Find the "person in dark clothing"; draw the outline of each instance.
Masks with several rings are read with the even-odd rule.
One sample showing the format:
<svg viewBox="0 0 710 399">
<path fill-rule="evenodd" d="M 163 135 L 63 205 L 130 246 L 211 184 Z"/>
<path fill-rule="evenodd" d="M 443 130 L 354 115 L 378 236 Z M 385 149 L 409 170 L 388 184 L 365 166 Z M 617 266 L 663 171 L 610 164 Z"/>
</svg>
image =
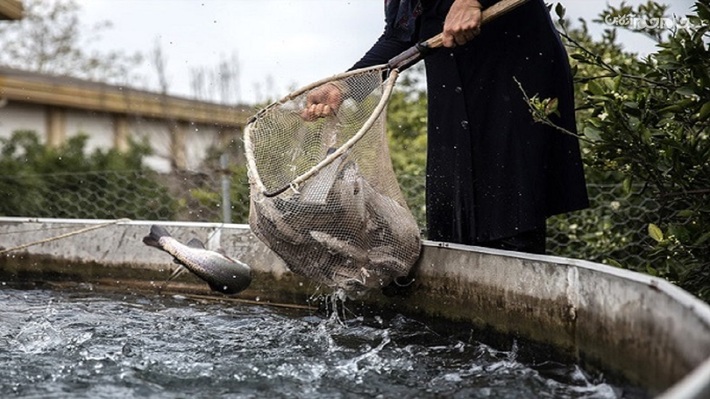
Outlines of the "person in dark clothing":
<svg viewBox="0 0 710 399">
<path fill-rule="evenodd" d="M 533 121 L 520 87 L 530 96 L 558 99 L 559 116 L 552 116 L 553 122 L 569 131 L 576 132 L 572 78 L 567 56 L 543 0 L 532 0 L 481 28 L 481 10 L 493 5 L 497 0 L 385 0 L 385 32 L 352 69 L 382 64 L 412 45 L 444 32 L 444 47 L 425 57 L 428 98 L 428 133 L 426 194 L 428 239 L 535 253 L 545 253 L 546 217 L 585 208 L 589 206 L 578 140 L 551 127 Z M 314 93 L 309 100 L 309 110 L 314 117 L 326 114 L 337 108 L 337 97 L 330 93 Z"/>
</svg>

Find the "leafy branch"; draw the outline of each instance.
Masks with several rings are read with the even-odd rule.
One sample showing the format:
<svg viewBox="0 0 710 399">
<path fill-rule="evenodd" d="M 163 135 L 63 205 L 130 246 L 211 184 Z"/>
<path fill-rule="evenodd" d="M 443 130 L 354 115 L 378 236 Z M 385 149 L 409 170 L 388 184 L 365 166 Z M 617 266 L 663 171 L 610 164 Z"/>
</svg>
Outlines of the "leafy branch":
<svg viewBox="0 0 710 399">
<path fill-rule="evenodd" d="M 585 137 L 558 125 L 551 121 L 549 115 L 559 113 L 557 108 L 558 104 L 558 100 L 555 98 L 551 99 L 547 98 L 541 100 L 535 95 L 531 98 L 527 93 L 520 82 L 514 76 L 514 80 L 518 86 L 522 94 L 525 101 L 529 108 L 534 121 L 552 127 L 561 133 L 569 135 L 586 142 L 593 143 L 593 142 Z"/>
</svg>

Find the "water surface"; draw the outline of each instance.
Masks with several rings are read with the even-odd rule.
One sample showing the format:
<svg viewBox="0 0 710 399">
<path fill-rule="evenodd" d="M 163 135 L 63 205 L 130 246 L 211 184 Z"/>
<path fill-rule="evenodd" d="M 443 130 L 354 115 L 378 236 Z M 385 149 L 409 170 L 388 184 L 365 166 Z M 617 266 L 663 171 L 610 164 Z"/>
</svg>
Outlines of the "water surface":
<svg viewBox="0 0 710 399">
<path fill-rule="evenodd" d="M 178 296 L 122 295 L 84 291 L 19 290 L 4 288 L 0 293 L 0 397 L 151 398 L 208 397 L 251 398 L 355 398 L 362 397 L 407 398 L 449 397 L 458 398 L 605 398 L 638 397 L 637 391 L 628 391 L 607 383 L 601 375 L 591 375 L 576 365 L 553 361 L 523 361 L 517 342 L 498 349 L 483 343 L 472 329 L 445 335 L 425 323 L 400 315 L 349 318 L 343 322 L 316 311 L 283 309 L 274 307 L 198 301 Z"/>
</svg>

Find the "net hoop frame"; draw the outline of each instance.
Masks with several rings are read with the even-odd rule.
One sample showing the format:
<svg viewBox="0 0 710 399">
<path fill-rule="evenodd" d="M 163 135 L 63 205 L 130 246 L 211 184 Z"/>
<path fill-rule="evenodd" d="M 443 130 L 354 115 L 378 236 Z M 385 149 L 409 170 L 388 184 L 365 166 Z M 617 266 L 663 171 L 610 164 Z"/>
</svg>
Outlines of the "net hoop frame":
<svg viewBox="0 0 710 399">
<path fill-rule="evenodd" d="M 247 161 L 248 169 L 252 181 L 264 197 L 274 197 L 282 193 L 290 188 L 297 192 L 297 187 L 343 154 L 359 141 L 377 120 L 382 112 L 387 106 L 399 73 L 397 68 L 391 69 L 387 63 L 370 67 L 353 70 L 331 76 L 312 83 L 290 93 L 281 99 L 272 103 L 260 111 L 249 120 L 244 131 L 244 149 Z M 382 84 L 383 90 L 381 98 L 369 117 L 356 133 L 348 140 L 318 163 L 302 174 L 293 179 L 290 184 L 278 189 L 269 192 L 262 182 L 257 169 L 251 137 L 251 130 L 254 123 L 258 121 L 261 116 L 267 113 L 273 108 L 290 101 L 308 91 L 331 82 L 373 71 L 381 71 L 388 74 Z"/>
</svg>

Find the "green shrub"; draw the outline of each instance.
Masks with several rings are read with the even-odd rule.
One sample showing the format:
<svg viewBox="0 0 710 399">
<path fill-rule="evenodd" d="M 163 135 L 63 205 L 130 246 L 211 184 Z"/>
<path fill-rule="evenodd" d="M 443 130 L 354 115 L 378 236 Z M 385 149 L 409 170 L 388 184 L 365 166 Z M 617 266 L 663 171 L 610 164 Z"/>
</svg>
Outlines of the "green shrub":
<svg viewBox="0 0 710 399">
<path fill-rule="evenodd" d="M 2 149 L 0 155 L 0 215 L 58 218 L 78 218 L 109 219 L 122 218 L 156 220 L 172 218 L 177 205 L 165 188 L 158 183 L 153 173 L 142 165 L 142 159 L 151 152 L 146 144 L 131 143 L 128 151 L 124 153 L 113 150 L 97 150 L 88 156 L 85 152 L 88 135 L 76 135 L 57 148 L 43 145 L 34 131 L 15 131 L 9 139 L 1 139 Z"/>
</svg>

